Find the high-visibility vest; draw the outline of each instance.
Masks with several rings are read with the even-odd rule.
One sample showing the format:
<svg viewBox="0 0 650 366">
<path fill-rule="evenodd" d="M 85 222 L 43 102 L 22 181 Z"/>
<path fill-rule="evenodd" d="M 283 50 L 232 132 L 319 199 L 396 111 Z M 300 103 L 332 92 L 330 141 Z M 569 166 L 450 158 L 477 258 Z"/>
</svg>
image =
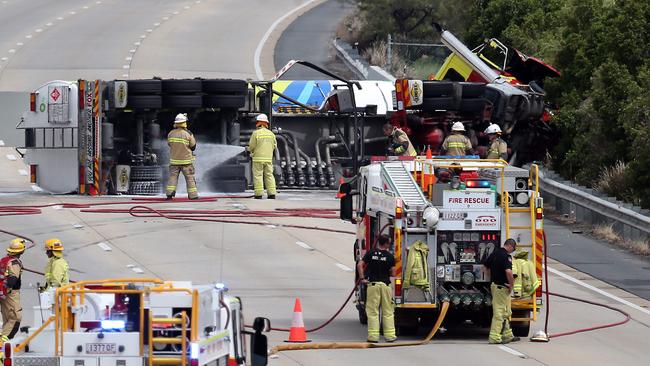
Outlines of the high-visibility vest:
<svg viewBox="0 0 650 366">
<path fill-rule="evenodd" d="M 272 163 L 274 150 L 277 146 L 277 142 L 275 134 L 267 128 L 260 126 L 253 133 L 250 138 L 248 149 L 251 153 L 253 162 L 266 163 Z"/>
<path fill-rule="evenodd" d="M 422 241 L 418 240 L 409 248 L 405 273 L 405 277 L 403 283 L 403 288 L 408 288 L 411 286 L 415 286 L 425 290 L 429 290 L 429 282 L 428 259 L 429 247 Z"/>
<path fill-rule="evenodd" d="M 534 263 L 526 258 L 528 257 L 528 251 L 521 251 L 513 255 L 512 269 L 514 278 L 513 292 L 515 297 L 529 297 L 533 295 L 536 289 L 541 285 L 537 275 Z"/>
</svg>

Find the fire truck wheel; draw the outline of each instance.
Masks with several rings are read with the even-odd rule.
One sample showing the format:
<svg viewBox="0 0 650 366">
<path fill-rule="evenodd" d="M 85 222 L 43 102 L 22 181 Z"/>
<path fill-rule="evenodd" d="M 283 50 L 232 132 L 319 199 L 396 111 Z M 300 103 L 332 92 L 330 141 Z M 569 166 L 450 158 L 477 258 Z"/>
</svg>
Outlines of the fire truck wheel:
<svg viewBox="0 0 650 366">
<path fill-rule="evenodd" d="M 242 108 L 245 104 L 245 96 L 241 95 L 204 95 L 203 98 L 203 108 Z"/>
<path fill-rule="evenodd" d="M 167 95 L 163 97 L 163 103 L 164 107 L 169 108 L 202 108 L 202 96 L 198 95 Z"/>
<path fill-rule="evenodd" d="M 530 321 L 525 321 L 521 322 L 512 322 L 511 327 L 514 335 L 520 337 L 528 337 L 530 329 Z M 512 312 L 512 318 L 525 318 L 530 317 L 530 311 L 522 310 L 516 311 L 516 310 Z"/>
<path fill-rule="evenodd" d="M 454 83 L 449 81 L 423 81 L 423 94 L 424 98 L 436 97 L 445 96 L 450 96 L 454 94 Z"/>
<path fill-rule="evenodd" d="M 162 97 L 157 95 L 133 95 L 129 94 L 127 101 L 127 108 L 140 109 L 158 109 L 162 108 Z"/>
<path fill-rule="evenodd" d="M 460 106 L 460 112 L 471 113 L 482 113 L 485 108 L 486 100 L 482 98 L 478 98 L 476 99 L 462 99 Z"/>
<path fill-rule="evenodd" d="M 448 110 L 456 110 L 456 104 L 453 97 L 443 97 L 427 98 L 425 97 L 423 101 L 422 109 L 425 111 Z"/>
<path fill-rule="evenodd" d="M 240 95 L 245 95 L 247 90 L 247 84 L 244 80 L 228 79 L 207 79 L 202 81 L 203 92 L 207 94 L 217 94 Z"/>
<path fill-rule="evenodd" d="M 162 89 L 164 93 L 175 94 L 187 94 L 200 93 L 202 90 L 202 81 L 199 79 L 171 79 L 167 80 L 162 80 Z"/>
<path fill-rule="evenodd" d="M 461 91 L 462 98 L 481 98 L 485 95 L 486 84 L 482 83 L 468 82 L 460 82 L 459 84 L 461 87 L 462 93 Z"/>
<path fill-rule="evenodd" d="M 140 182 L 130 182 L 129 189 L 128 193 L 132 195 L 159 195 L 162 191 L 162 183 L 159 181 L 142 181 Z"/>
<path fill-rule="evenodd" d="M 161 80 L 153 79 L 146 79 L 142 80 L 127 80 L 128 95 L 149 94 L 160 94 L 162 91 L 162 87 Z"/>
<path fill-rule="evenodd" d="M 160 166 L 132 166 L 130 172 L 130 177 L 129 177 L 131 181 L 157 181 L 162 180 L 162 170 Z"/>
</svg>

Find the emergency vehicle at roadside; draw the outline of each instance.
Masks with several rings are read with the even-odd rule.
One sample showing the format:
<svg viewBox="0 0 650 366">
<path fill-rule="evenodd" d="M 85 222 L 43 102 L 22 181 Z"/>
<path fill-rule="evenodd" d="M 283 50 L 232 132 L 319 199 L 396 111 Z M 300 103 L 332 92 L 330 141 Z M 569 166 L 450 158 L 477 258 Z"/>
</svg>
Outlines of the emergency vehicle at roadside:
<svg viewBox="0 0 650 366">
<path fill-rule="evenodd" d="M 396 259 L 397 277 L 393 279 L 396 327 L 401 334 L 415 332 L 421 326 L 432 326 L 441 303 L 448 300 L 451 306 L 445 322 L 468 322 L 483 327 L 488 327 L 492 316 L 490 288 L 490 280 L 483 265 L 488 256 L 508 238 L 515 239 L 521 252 L 517 258 L 530 260 L 536 278 L 526 278 L 531 272 L 520 273 L 519 281 L 523 281 L 523 289 L 515 292 L 512 304 L 512 325 L 515 335 L 527 337 L 531 321 L 537 320 L 537 314 L 542 302 L 540 281 L 542 270 L 543 244 L 543 201 L 538 190 L 538 168 L 535 164 L 528 169 L 514 167 L 501 160 L 485 160 L 462 157 L 405 158 L 393 159 L 377 157 L 368 165 L 361 168 L 358 176 L 340 185 L 341 217 L 357 223 L 357 237 L 354 247 L 355 261 L 361 260 L 366 252 L 373 248 L 379 234 L 388 234 L 394 241 L 391 251 Z M 357 273 L 356 301 L 361 323 L 365 325 L 365 286 L 360 281 Z"/>
</svg>

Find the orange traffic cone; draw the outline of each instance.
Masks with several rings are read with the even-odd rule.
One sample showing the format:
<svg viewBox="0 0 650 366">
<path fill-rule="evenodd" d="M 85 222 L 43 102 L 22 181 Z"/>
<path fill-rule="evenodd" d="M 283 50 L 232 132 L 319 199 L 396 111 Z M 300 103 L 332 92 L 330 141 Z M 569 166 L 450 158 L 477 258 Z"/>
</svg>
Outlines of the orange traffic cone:
<svg viewBox="0 0 650 366">
<path fill-rule="evenodd" d="M 285 342 L 300 343 L 310 342 L 306 336 L 306 332 L 303 319 L 301 303 L 299 298 L 296 298 L 294 308 L 292 323 L 290 330 L 289 339 Z"/>
</svg>

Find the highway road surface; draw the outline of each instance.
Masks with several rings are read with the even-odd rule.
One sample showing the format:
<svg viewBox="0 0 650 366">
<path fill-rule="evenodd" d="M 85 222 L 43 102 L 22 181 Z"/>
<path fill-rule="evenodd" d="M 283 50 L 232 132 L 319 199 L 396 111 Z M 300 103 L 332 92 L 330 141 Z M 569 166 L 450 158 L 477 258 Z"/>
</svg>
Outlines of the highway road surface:
<svg viewBox="0 0 650 366">
<path fill-rule="evenodd" d="M 0 227 L 33 238 L 38 244 L 22 257 L 27 268 L 41 270 L 47 261 L 41 247 L 44 240 L 55 235 L 64 241 L 73 279 L 143 276 L 156 276 L 167 279 L 226 283 L 233 295 L 242 296 L 247 320 L 259 315 L 269 317 L 275 326 L 289 327 L 295 298 L 301 298 L 307 328 L 325 322 L 339 307 L 353 286 L 352 235 L 281 227 L 277 224 L 288 223 L 351 230 L 351 225 L 335 220 L 300 218 L 270 218 L 262 225 L 254 225 L 171 221 L 161 218 L 135 218 L 125 214 L 92 213 L 50 206 L 37 215 L 0 217 Z M 194 1 L 116 0 L 87 1 L 75 0 L 0 0 L 0 91 L 28 91 L 49 80 L 86 78 L 199 77 L 267 78 L 273 74 L 273 44 L 297 15 L 321 2 L 301 0 L 198 0 Z M 287 351 L 270 360 L 268 365 L 408 365 L 441 364 L 520 365 L 647 365 L 650 334 L 650 303 L 634 285 L 647 281 L 646 272 L 627 269 L 650 268 L 647 258 L 617 259 L 611 263 L 623 263 L 621 281 L 601 281 L 583 272 L 600 277 L 617 271 L 610 262 L 589 259 L 594 245 L 613 256 L 626 255 L 602 243 L 597 243 L 557 225 L 548 225 L 553 254 L 585 272 L 554 261 L 549 265 L 551 291 L 604 303 L 629 313 L 632 320 L 621 326 L 552 339 L 550 343 L 540 344 L 526 340 L 505 346 L 488 345 L 485 329 L 450 329 L 426 346 L 378 350 Z M 127 198 L 89 198 L 32 193 L 19 160 L 4 159 L 12 150 L 4 148 L 0 157 L 0 205 L 46 204 L 50 203 L 122 201 L 125 209 L 135 204 Z M 163 203 L 155 207 L 243 210 L 285 208 L 337 208 L 331 193 L 282 192 L 276 201 L 230 198 L 208 203 Z M 617 312 L 564 299 L 552 298 L 548 330 L 557 333 L 619 321 L 623 316 Z M 366 329 L 358 323 L 356 310 L 350 303 L 329 326 L 308 336 L 313 341 L 364 341 Z M 23 291 L 26 326 L 32 322 L 30 308 L 36 304 L 36 283 L 43 280 L 35 274 L 25 274 Z M 288 337 L 285 333 L 272 332 L 270 345 L 281 344 Z M 540 329 L 544 321 L 542 317 L 531 328 Z M 583 267 L 597 262 L 598 271 Z M 3 246 L 11 238 L 1 235 Z"/>
<path fill-rule="evenodd" d="M 353 225 L 334 219 L 286 218 L 269 218 L 260 226 L 232 224 L 171 221 L 161 218 L 135 218 L 125 214 L 90 213 L 75 209 L 43 208 L 41 215 L 2 217 L 0 226 L 36 240 L 39 245 L 22 256 L 26 267 L 39 270 L 45 266 L 45 256 L 41 249 L 44 240 L 55 235 L 63 241 L 74 279 L 132 276 L 157 276 L 161 278 L 202 282 L 225 282 L 233 294 L 243 298 L 246 317 L 267 316 L 275 327 L 290 327 L 295 297 L 301 298 L 307 328 L 320 324 L 330 317 L 343 302 L 353 285 L 352 235 L 278 227 L 284 223 L 353 230 Z M 650 334 L 650 302 L 553 261 L 549 281 L 552 291 L 611 305 L 630 314 L 633 320 L 622 326 L 553 339 L 547 344 L 532 343 L 527 340 L 505 346 L 488 345 L 486 331 L 472 328 L 454 329 L 436 337 L 430 345 L 400 349 L 370 350 L 330 350 L 285 352 L 270 360 L 270 365 L 354 365 L 369 362 L 378 365 L 445 363 L 460 359 L 466 364 L 501 365 L 612 365 L 645 365 Z M 246 210 L 285 208 L 338 208 L 332 193 L 283 192 L 276 201 L 245 198 L 224 199 L 209 203 L 165 203 L 155 205 L 160 208 Z M 607 309 L 563 299 L 551 298 L 549 333 L 563 332 L 622 320 L 622 315 Z M 355 308 L 349 303 L 339 317 L 321 331 L 308 335 L 312 341 L 361 341 L 365 339 L 365 327 L 359 324 Z M 2 204 L 45 204 L 49 203 L 123 201 L 125 209 L 134 205 L 128 198 L 90 198 L 23 193 L 1 195 Z M 43 278 L 27 273 L 24 279 L 24 309 L 30 309 L 35 304 L 35 284 Z M 282 344 L 288 334 L 273 331 L 270 345 Z M 531 328 L 538 329 L 544 325 L 541 317 Z M 25 325 L 30 323 L 30 312 L 26 312 Z"/>
</svg>

